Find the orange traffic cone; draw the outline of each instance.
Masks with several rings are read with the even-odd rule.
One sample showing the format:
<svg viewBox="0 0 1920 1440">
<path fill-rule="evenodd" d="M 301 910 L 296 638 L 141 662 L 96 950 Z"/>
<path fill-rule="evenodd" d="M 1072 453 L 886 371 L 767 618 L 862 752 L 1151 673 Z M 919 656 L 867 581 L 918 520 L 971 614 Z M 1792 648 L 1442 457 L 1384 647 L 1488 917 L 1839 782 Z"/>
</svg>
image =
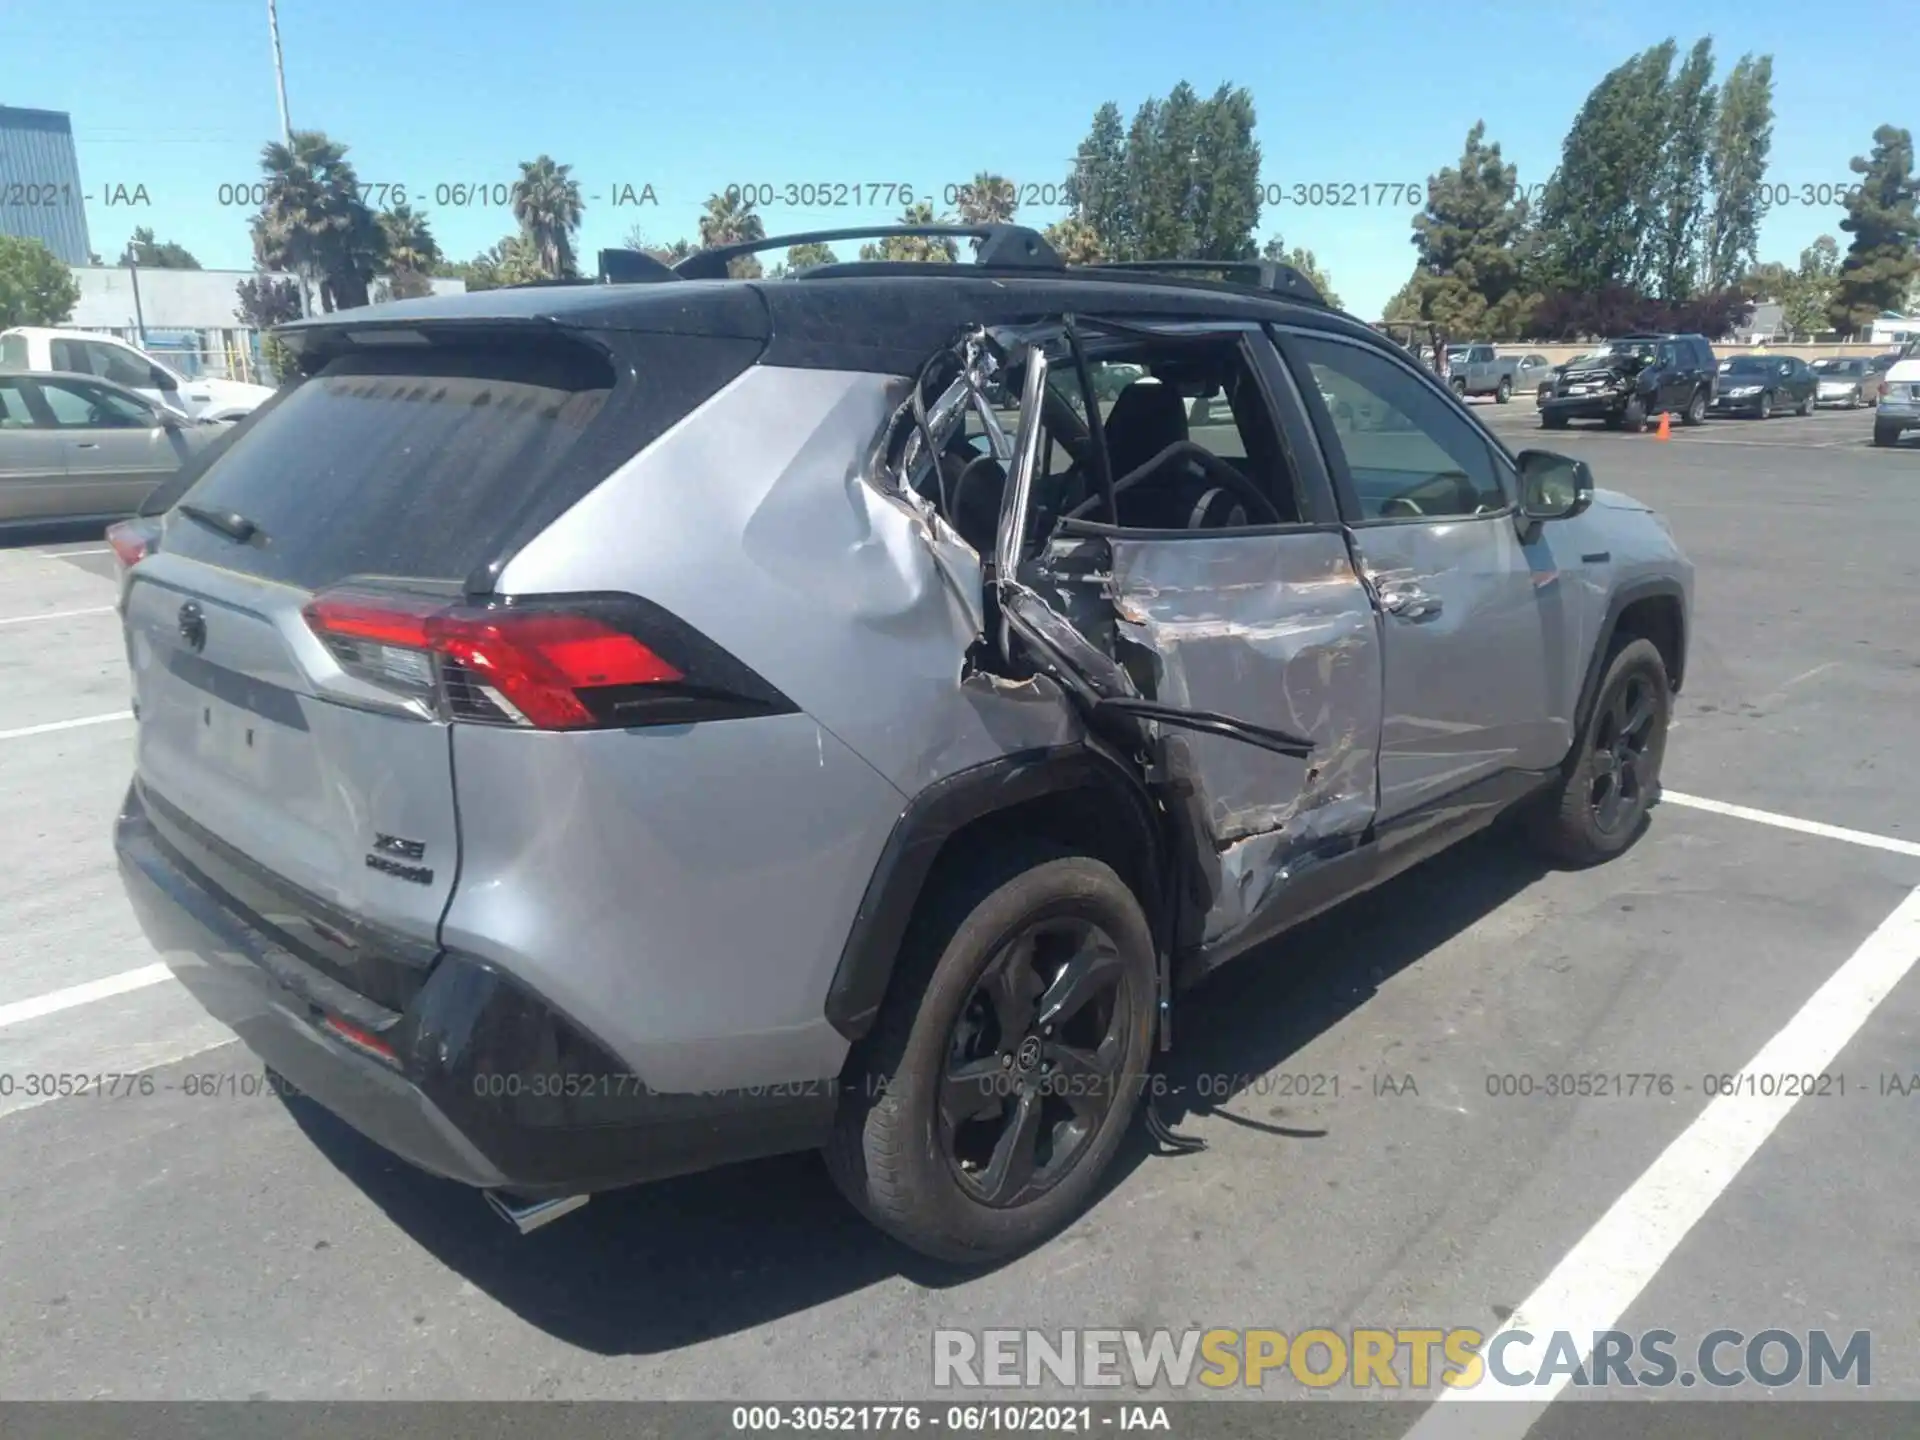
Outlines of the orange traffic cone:
<svg viewBox="0 0 1920 1440">
<path fill-rule="evenodd" d="M 1658 425 L 1655 437 L 1658 441 L 1670 441 L 1671 421 L 1669 412 L 1662 412 L 1659 417 Z"/>
</svg>

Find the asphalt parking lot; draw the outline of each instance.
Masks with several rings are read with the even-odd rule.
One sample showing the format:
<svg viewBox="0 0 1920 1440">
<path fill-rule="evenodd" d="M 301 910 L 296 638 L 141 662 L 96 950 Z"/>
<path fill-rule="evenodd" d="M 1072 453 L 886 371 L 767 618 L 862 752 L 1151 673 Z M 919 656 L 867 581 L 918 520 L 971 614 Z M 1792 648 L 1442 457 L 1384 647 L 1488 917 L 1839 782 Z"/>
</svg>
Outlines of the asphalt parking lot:
<svg viewBox="0 0 1920 1440">
<path fill-rule="evenodd" d="M 1665 769 L 1668 799 L 1624 858 L 1584 873 L 1548 869 L 1496 835 L 1440 858 L 1211 981 L 1183 1005 L 1165 1118 L 1207 1148 L 1167 1155 L 1141 1134 L 1104 1199 L 1060 1239 L 1000 1271 L 960 1278 L 890 1245 L 844 1209 L 811 1156 L 741 1168 L 609 1197 L 529 1238 L 518 1238 L 470 1193 L 411 1172 L 308 1106 L 260 1092 L 259 1069 L 156 968 L 113 876 L 108 829 L 130 773 L 131 722 L 109 561 L 96 533 L 42 535 L 0 547 L 0 1076 L 0 1355 L 0 1397 L 39 1399 L 930 1398 L 933 1328 L 1480 1327 L 1671 1329 L 1686 1343 L 1715 1329 L 1872 1332 L 1872 1396 L 1920 1400 L 1917 1092 L 1883 1093 L 1920 1071 L 1920 774 L 1920 445 L 1873 450 L 1867 411 L 1677 428 L 1669 442 L 1584 428 L 1539 434 L 1531 404 L 1475 407 L 1514 444 L 1562 449 L 1665 512 L 1699 568 L 1693 649 Z M 1816 1069 L 1845 1084 L 1788 1106 L 1711 1106 L 1709 1075 Z M 42 1100 L 24 1093 L 30 1073 L 150 1073 L 152 1092 Z M 1548 1097 L 1549 1075 L 1670 1076 L 1630 1094 Z M 1279 1374 L 1264 1394 L 1309 1393 Z"/>
</svg>

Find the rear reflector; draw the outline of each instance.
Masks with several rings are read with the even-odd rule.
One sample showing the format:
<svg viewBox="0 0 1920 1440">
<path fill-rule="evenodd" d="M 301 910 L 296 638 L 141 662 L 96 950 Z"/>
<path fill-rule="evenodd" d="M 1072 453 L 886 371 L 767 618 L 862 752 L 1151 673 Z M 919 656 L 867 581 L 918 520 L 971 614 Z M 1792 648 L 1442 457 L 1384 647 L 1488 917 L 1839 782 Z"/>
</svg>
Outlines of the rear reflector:
<svg viewBox="0 0 1920 1440">
<path fill-rule="evenodd" d="M 157 535 L 153 522 L 137 518 L 117 522 L 107 528 L 105 537 L 122 571 L 128 570 L 152 551 Z"/>
<path fill-rule="evenodd" d="M 469 605 L 400 592 L 347 588 L 321 593 L 304 608 L 307 622 L 349 674 L 432 700 L 447 718 L 555 730 L 668 723 L 792 709 L 779 693 L 681 623 L 632 596 L 543 597 L 488 605 Z"/>
<path fill-rule="evenodd" d="M 396 1065 L 400 1062 L 397 1053 L 391 1045 L 370 1032 L 329 1014 L 322 1019 L 323 1028 L 356 1049 L 388 1063 Z"/>
</svg>

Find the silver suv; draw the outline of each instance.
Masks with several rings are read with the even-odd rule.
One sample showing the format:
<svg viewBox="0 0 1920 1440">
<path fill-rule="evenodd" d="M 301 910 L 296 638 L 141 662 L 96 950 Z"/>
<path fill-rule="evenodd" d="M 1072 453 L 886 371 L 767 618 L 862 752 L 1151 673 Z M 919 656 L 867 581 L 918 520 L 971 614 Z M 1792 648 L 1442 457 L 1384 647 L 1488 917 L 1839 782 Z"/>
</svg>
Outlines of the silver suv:
<svg viewBox="0 0 1920 1440">
<path fill-rule="evenodd" d="M 1508 449 L 1404 352 L 1275 265 L 1067 268 L 1027 229 L 918 227 L 980 240 L 977 265 L 843 264 L 771 281 L 724 279 L 730 257 L 848 232 L 703 251 L 671 271 L 623 254 L 615 283 L 504 290 L 332 314 L 282 330 L 302 374 L 115 537 L 138 718 L 137 773 L 116 830 L 124 876 L 150 936 L 185 983 L 289 1083 L 421 1168 L 480 1187 L 524 1230 L 610 1187 L 815 1146 L 853 1203 L 900 1240 L 942 1258 L 987 1262 L 1033 1244 L 1084 1208 L 1121 1142 L 1184 985 L 1521 806 L 1555 856 L 1597 862 L 1628 846 L 1655 800 L 1671 704 L 1685 667 L 1692 572 L 1661 519 L 1559 455 Z"/>
</svg>

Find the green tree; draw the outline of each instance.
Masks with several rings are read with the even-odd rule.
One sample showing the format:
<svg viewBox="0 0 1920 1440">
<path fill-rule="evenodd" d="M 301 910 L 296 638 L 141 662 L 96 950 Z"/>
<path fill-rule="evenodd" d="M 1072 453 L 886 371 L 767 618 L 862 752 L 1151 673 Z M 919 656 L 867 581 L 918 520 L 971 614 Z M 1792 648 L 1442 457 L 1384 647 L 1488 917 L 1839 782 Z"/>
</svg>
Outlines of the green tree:
<svg viewBox="0 0 1920 1440">
<path fill-rule="evenodd" d="M 302 311 L 298 284 L 290 278 L 257 272 L 253 276 L 238 283 L 236 291 L 237 306 L 233 314 L 242 324 L 261 333 L 262 356 L 276 380 L 285 380 L 292 372 L 291 357 L 283 342 L 270 332 L 275 327 L 300 318 Z"/>
<path fill-rule="evenodd" d="M 0 234 L 0 328 L 21 325 L 61 325 L 69 318 L 81 295 L 70 270 L 45 244 L 36 239 Z"/>
<path fill-rule="evenodd" d="M 316 131 L 294 131 L 291 145 L 273 141 L 263 148 L 261 162 L 266 181 L 266 200 L 251 226 L 257 264 L 264 269 L 294 273 L 318 288 L 322 309 L 328 312 L 367 305 L 372 282 L 385 266 L 384 236 L 373 214 L 360 197 L 361 187 L 345 146 Z"/>
<path fill-rule="evenodd" d="M 1068 266 L 1101 264 L 1107 257 L 1101 236 L 1091 223 L 1076 216 L 1071 215 L 1046 228 L 1042 236 Z"/>
<path fill-rule="evenodd" d="M 1839 227 L 1854 237 L 1837 275 L 1828 314 L 1834 328 L 1846 335 L 1867 328 L 1884 311 L 1898 311 L 1906 302 L 1920 264 L 1920 216 L 1915 215 L 1920 189 L 1914 173 L 1914 147 L 1911 131 L 1884 124 L 1876 129 L 1870 155 L 1851 159 L 1850 169 L 1862 179 L 1846 201 L 1847 216 Z"/>
<path fill-rule="evenodd" d="M 827 244 L 815 242 L 793 246 L 787 252 L 785 264 L 788 270 L 792 271 L 839 263 L 835 253 Z"/>
<path fill-rule="evenodd" d="M 1638 54 L 1606 74 L 1585 99 L 1562 145 L 1561 163 L 1546 185 L 1538 222 L 1541 258 L 1548 283 L 1563 289 L 1595 291 L 1640 274 L 1643 237 L 1653 229 L 1664 148 L 1657 142 L 1666 132 L 1668 74 L 1677 48 L 1671 39 Z"/>
<path fill-rule="evenodd" d="M 1260 219 L 1260 147 L 1254 136 L 1256 117 L 1251 93 L 1222 84 L 1201 108 L 1198 138 L 1193 152 L 1191 194 L 1194 259 L 1252 259 L 1257 250 L 1254 235 Z"/>
<path fill-rule="evenodd" d="M 1198 244 L 1195 185 L 1196 159 L 1203 119 L 1201 102 L 1191 85 L 1182 80 L 1156 108 L 1150 139 L 1151 152 L 1145 167 L 1145 189 L 1140 193 L 1142 259 L 1182 259 L 1196 256 Z"/>
<path fill-rule="evenodd" d="M 877 244 L 869 243 L 862 246 L 858 257 L 863 261 L 901 261 L 943 263 L 955 263 L 958 259 L 958 250 L 952 236 L 887 236 Z M 907 205 L 895 224 L 917 226 L 950 223 L 950 217 L 936 216 L 930 201 Z"/>
<path fill-rule="evenodd" d="M 701 245 L 707 249 L 765 239 L 764 221 L 755 209 L 753 200 L 736 192 L 710 194 L 698 222 Z M 757 256 L 740 256 L 729 262 L 729 275 L 735 278 L 757 278 L 764 270 Z"/>
<path fill-rule="evenodd" d="M 1425 211 L 1414 218 L 1412 242 L 1419 254 L 1413 275 L 1389 308 L 1388 319 L 1436 325 L 1449 334 L 1504 339 L 1516 336 L 1533 303 L 1522 273 L 1527 214 L 1523 200 L 1517 196 L 1517 167 L 1504 162 L 1499 143 L 1487 144 L 1483 120 L 1469 130 L 1457 167 L 1446 167 L 1427 179 Z"/>
<path fill-rule="evenodd" d="M 549 278 L 544 261 L 533 240 L 525 234 L 514 234 L 504 237 L 472 260 L 451 267 L 471 292 L 531 284 Z"/>
<path fill-rule="evenodd" d="M 202 266 L 191 253 L 175 242 L 156 242 L 154 231 L 148 227 L 137 227 L 122 253 L 120 263 L 143 267 L 200 270 Z"/>
<path fill-rule="evenodd" d="M 646 254 L 663 264 L 672 265 L 694 253 L 697 248 L 691 241 L 681 238 L 664 245 L 652 240 L 641 227 L 636 225 L 629 229 L 622 242 L 625 248 Z"/>
<path fill-rule="evenodd" d="M 1708 165 L 1712 195 L 1702 247 L 1705 289 L 1715 290 L 1746 271 L 1756 255 L 1760 222 L 1766 209 L 1762 188 L 1772 137 L 1772 57 L 1745 55 L 1733 66 L 1719 87 L 1717 113 Z"/>
<path fill-rule="evenodd" d="M 534 160 L 520 162 L 520 175 L 511 188 L 510 203 L 513 214 L 538 259 L 543 278 L 562 279 L 578 277 L 576 234 L 583 218 L 584 206 L 578 181 L 573 178 L 570 165 L 559 164 L 543 153 Z"/>
<path fill-rule="evenodd" d="M 1663 299 L 1678 302 L 1688 298 L 1703 267 L 1700 249 L 1708 214 L 1709 159 L 1714 140 L 1717 92 L 1712 83 L 1714 62 L 1710 38 L 1697 41 L 1666 92 L 1661 161 L 1655 189 L 1653 222 L 1642 251 L 1642 285 Z"/>
<path fill-rule="evenodd" d="M 1078 148 L 1073 169 L 1065 186 L 1071 217 L 1114 248 L 1116 259 L 1130 255 L 1133 242 L 1126 186 L 1127 141 L 1118 105 L 1107 101 L 1096 111 L 1090 131 Z"/>
<path fill-rule="evenodd" d="M 1114 259 L 1126 261 L 1154 258 L 1148 241 L 1149 213 L 1154 203 L 1158 144 L 1160 101 L 1150 98 L 1137 109 L 1128 129 L 1124 150 L 1122 186 L 1126 197 L 1123 227 L 1110 238 L 1115 248 Z"/>
<path fill-rule="evenodd" d="M 1276 234 L 1267 241 L 1261 252 L 1261 258 L 1267 261 L 1290 265 L 1317 290 L 1327 304 L 1335 308 L 1342 308 L 1340 298 L 1332 289 L 1329 276 L 1321 268 L 1313 251 L 1302 247 L 1288 248 L 1280 235 Z"/>
<path fill-rule="evenodd" d="M 444 259 L 425 216 L 414 211 L 402 201 L 379 213 L 376 218 L 385 239 L 391 297 L 397 299 L 413 298 L 433 293 L 429 278 Z"/>
<path fill-rule="evenodd" d="M 1813 336 L 1830 328 L 1829 312 L 1840 267 L 1839 247 L 1832 236 L 1822 235 L 1800 253 L 1797 270 L 1788 270 L 1783 266 L 1763 267 L 1781 272 L 1770 297 L 1782 304 L 1785 321 L 1790 333 L 1797 336 Z"/>
</svg>

